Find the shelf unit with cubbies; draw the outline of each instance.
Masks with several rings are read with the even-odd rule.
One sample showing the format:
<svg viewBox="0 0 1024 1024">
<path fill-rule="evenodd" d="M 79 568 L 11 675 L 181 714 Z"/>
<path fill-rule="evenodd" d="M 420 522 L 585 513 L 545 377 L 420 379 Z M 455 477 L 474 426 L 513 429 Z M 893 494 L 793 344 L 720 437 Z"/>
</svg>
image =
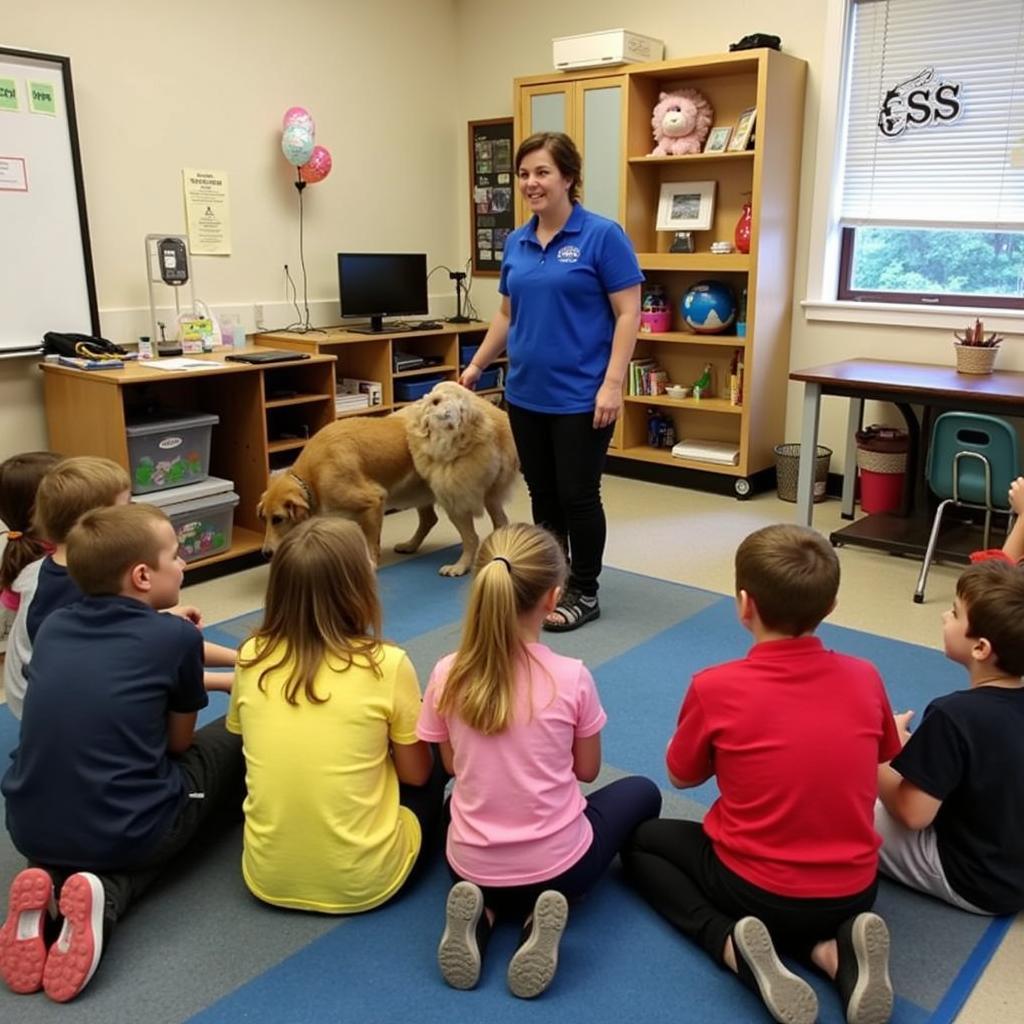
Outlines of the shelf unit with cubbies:
<svg viewBox="0 0 1024 1024">
<path fill-rule="evenodd" d="M 673 383 L 691 385 L 707 363 L 712 365 L 712 397 L 673 399 L 663 396 L 628 396 L 610 454 L 615 458 L 732 476 L 735 493 L 742 498 L 751 492 L 751 479 L 772 474 L 775 445 L 783 439 L 806 67 L 804 62 L 773 50 L 760 49 L 632 67 L 627 70 L 622 195 L 623 225 L 634 246 L 648 282 L 662 285 L 674 319 L 672 332 L 639 334 L 635 358 L 656 360 Z M 735 125 L 743 110 L 757 109 L 753 141 L 745 151 L 652 157 L 651 112 L 661 93 L 682 87 L 698 88 L 714 106 L 714 126 Z M 713 221 L 710 230 L 694 232 L 694 253 L 670 253 L 673 233 L 656 229 L 658 203 L 664 183 L 716 182 Z M 728 284 L 738 302 L 746 291 L 746 334 L 696 334 L 687 329 L 679 308 L 690 287 L 708 279 Z M 647 446 L 649 408 L 672 418 L 676 438 L 727 442 L 739 449 L 738 465 L 732 466 L 672 457 L 670 451 Z M 732 240 L 745 200 L 751 203 L 750 253 L 715 254 L 710 250 L 713 240 Z M 742 404 L 729 404 L 730 366 L 736 349 L 744 364 Z"/>
<path fill-rule="evenodd" d="M 806 67 L 805 62 L 773 50 L 759 49 L 654 63 L 627 65 L 612 79 L 598 81 L 596 71 L 516 79 L 517 143 L 533 130 L 568 130 L 584 153 L 583 204 L 622 223 L 633 244 L 648 282 L 662 285 L 673 313 L 673 331 L 638 335 L 635 359 L 655 359 L 674 383 L 692 385 L 708 361 L 713 367 L 713 395 L 699 400 L 627 395 L 609 452 L 618 471 L 653 464 L 677 470 L 678 482 L 688 482 L 689 469 L 724 476 L 742 498 L 751 492 L 751 478 L 770 477 L 774 463 L 774 446 L 783 439 Z M 652 157 L 651 116 L 660 94 L 680 87 L 700 89 L 714 107 L 714 126 L 735 126 L 743 110 L 756 108 L 754 138 L 747 150 Z M 694 232 L 695 251 L 691 253 L 670 253 L 674 233 L 656 230 L 657 212 L 663 183 L 716 182 L 713 222 L 709 231 Z M 747 295 L 746 336 L 695 334 L 686 328 L 678 308 L 689 287 L 706 278 L 727 283 L 739 300 L 745 287 Z M 727 441 L 740 450 L 736 466 L 677 459 L 668 451 L 647 446 L 649 409 L 672 417 L 676 438 Z M 617 117 L 600 121 L 584 117 L 579 103 L 570 99 L 584 87 L 599 97 L 598 85 L 616 98 Z M 732 239 L 746 200 L 752 207 L 750 252 L 711 253 L 711 241 Z M 739 407 L 729 405 L 729 368 L 734 349 L 741 349 L 744 366 L 743 402 Z M 599 144 L 589 145 L 600 129 Z M 563 106 L 550 110 L 554 98 Z"/>
</svg>

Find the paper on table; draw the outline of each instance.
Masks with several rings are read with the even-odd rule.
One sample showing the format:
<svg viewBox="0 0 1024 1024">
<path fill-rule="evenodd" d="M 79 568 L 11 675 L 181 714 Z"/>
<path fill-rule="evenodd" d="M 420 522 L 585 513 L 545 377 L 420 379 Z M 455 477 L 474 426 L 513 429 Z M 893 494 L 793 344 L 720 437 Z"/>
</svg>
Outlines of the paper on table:
<svg viewBox="0 0 1024 1024">
<path fill-rule="evenodd" d="M 163 371 L 174 372 L 220 368 L 226 365 L 222 362 L 172 357 L 174 358 L 162 358 L 158 360 L 146 361 L 140 364 L 149 369 L 155 369 Z"/>
</svg>

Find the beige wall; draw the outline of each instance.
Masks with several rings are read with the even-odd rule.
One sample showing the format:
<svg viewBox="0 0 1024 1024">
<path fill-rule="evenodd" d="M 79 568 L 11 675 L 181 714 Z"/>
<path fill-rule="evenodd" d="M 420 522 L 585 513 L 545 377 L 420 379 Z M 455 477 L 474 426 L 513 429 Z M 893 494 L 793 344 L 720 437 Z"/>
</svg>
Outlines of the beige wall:
<svg viewBox="0 0 1024 1024">
<path fill-rule="evenodd" d="M 947 330 L 808 323 L 798 304 L 805 291 L 820 100 L 823 86 L 826 4 L 822 1 L 721 0 L 712 6 L 677 0 L 645 0 L 627 7 L 612 0 L 381 0 L 373 5 L 355 0 L 258 0 L 210 3 L 189 0 L 172 7 L 102 0 L 86 4 L 57 0 L 49 6 L 15 5 L 4 14 L 4 44 L 65 54 L 73 60 L 100 303 L 110 335 L 128 337 L 144 329 L 146 297 L 141 237 L 149 231 L 183 231 L 180 167 L 190 164 L 224 169 L 230 174 L 234 256 L 196 259 L 198 289 L 215 307 L 240 311 L 252 328 L 252 303 L 266 304 L 268 326 L 289 318 L 282 263 L 298 264 L 296 201 L 288 167 L 277 147 L 280 113 L 293 102 L 308 106 L 318 121 L 318 141 L 330 147 L 336 164 L 330 179 L 306 191 L 306 256 L 315 321 L 328 323 L 336 317 L 333 254 L 341 247 L 425 249 L 433 263 L 461 264 L 470 255 L 465 121 L 512 114 L 511 79 L 551 69 L 551 37 L 620 26 L 665 40 L 667 58 L 718 52 L 749 30 L 777 33 L 787 51 L 809 62 L 795 285 L 791 366 L 813 365 L 857 355 L 941 361 L 950 359 Z M 35 370 L 16 361 L 0 361 L 0 454 L 46 443 Z M 841 452 L 844 402 L 825 400 L 822 441 Z M 442 272 L 430 280 L 434 313 L 450 311 L 450 284 Z M 474 283 L 472 297 L 484 317 L 496 304 L 493 278 Z M 790 386 L 786 439 L 799 439 L 800 391 Z M 1007 343 L 999 365 L 1024 369 L 1024 353 Z M 885 410 L 869 410 L 869 417 L 892 418 Z"/>
</svg>

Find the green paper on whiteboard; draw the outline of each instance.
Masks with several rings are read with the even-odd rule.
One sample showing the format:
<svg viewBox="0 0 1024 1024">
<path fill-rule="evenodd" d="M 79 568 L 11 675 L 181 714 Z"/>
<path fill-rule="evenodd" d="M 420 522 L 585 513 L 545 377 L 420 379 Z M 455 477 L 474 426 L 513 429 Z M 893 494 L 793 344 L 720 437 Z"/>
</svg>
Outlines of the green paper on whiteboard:
<svg viewBox="0 0 1024 1024">
<path fill-rule="evenodd" d="M 6 110 L 17 111 L 19 108 L 17 84 L 16 80 L 12 78 L 0 78 L 0 110 Z"/>
<path fill-rule="evenodd" d="M 29 107 L 32 112 L 39 114 L 56 115 L 56 100 L 54 87 L 50 82 L 28 81 Z"/>
</svg>

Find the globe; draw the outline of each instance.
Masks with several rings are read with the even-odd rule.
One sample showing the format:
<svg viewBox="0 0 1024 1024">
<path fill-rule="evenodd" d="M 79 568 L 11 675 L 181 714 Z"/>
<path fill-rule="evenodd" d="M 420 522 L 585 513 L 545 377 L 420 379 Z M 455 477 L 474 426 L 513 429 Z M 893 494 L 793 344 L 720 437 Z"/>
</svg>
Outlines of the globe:
<svg viewBox="0 0 1024 1024">
<path fill-rule="evenodd" d="M 731 327 L 734 322 L 737 308 L 735 296 L 730 286 L 722 282 L 713 280 L 704 280 L 693 285 L 686 293 L 681 303 L 680 311 L 684 320 L 696 333 L 707 334 L 722 333 Z"/>
</svg>

